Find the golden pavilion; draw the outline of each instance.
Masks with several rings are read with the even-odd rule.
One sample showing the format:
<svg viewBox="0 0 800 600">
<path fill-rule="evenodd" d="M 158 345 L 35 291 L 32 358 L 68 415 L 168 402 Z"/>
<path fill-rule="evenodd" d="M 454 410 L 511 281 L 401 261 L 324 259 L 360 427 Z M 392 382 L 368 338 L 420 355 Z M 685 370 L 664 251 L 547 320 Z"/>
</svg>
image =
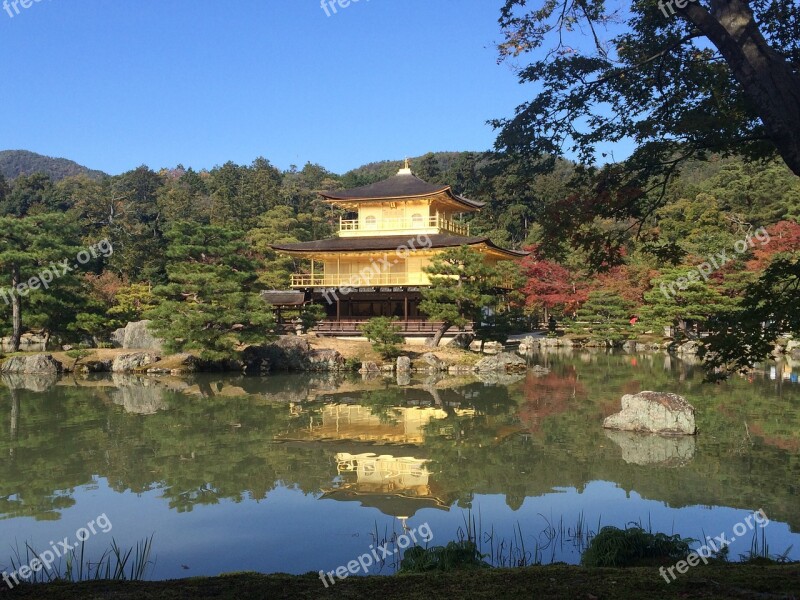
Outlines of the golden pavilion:
<svg viewBox="0 0 800 600">
<path fill-rule="evenodd" d="M 405 337 L 425 337 L 434 333 L 440 324 L 428 321 L 418 308 L 421 298 L 421 289 L 431 284 L 425 269 L 436 254 L 448 249 L 465 245 L 480 251 L 489 264 L 521 257 L 527 253 L 498 247 L 487 237 L 470 235 L 469 225 L 461 221 L 461 215 L 481 210 L 485 203 L 468 199 L 454 193 L 450 186 L 431 184 L 415 177 L 407 161 L 395 176 L 373 184 L 342 191 L 321 192 L 324 202 L 342 209 L 338 237 L 310 242 L 273 245 L 273 250 L 310 261 L 310 272 L 293 275 L 291 285 L 295 291 L 304 293 L 304 299 L 324 306 L 328 317 L 315 328 L 320 335 L 361 336 L 359 327 L 364 321 L 377 316 L 396 317 Z"/>
</svg>

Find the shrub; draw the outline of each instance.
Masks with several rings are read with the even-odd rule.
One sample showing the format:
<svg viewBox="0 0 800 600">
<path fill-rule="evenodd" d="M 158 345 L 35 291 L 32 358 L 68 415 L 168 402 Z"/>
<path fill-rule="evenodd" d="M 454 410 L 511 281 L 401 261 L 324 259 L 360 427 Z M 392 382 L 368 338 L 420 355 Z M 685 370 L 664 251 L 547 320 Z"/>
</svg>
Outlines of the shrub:
<svg viewBox="0 0 800 600">
<path fill-rule="evenodd" d="M 371 319 L 365 324 L 361 326 L 361 330 L 367 338 L 372 344 L 373 349 L 377 352 L 385 359 L 395 358 L 400 355 L 400 349 L 398 345 L 403 342 L 403 337 L 399 335 L 400 331 L 399 327 L 394 323 L 396 318 L 380 317 L 376 317 Z"/>
<path fill-rule="evenodd" d="M 405 553 L 400 566 L 399 573 L 418 573 L 432 571 L 449 571 L 470 569 L 489 568 L 489 564 L 483 560 L 485 556 L 480 553 L 475 543 L 470 540 L 463 540 L 457 542 L 453 541 L 444 546 L 425 548 L 418 546 L 408 549 Z"/>
<path fill-rule="evenodd" d="M 695 539 L 682 538 L 678 535 L 668 536 L 662 533 L 652 534 L 639 527 L 634 527 L 622 530 L 615 527 L 608 526 L 603 528 L 592 540 L 581 559 L 581 565 L 589 567 L 625 567 L 629 566 L 659 564 L 663 562 L 672 562 L 683 559 L 690 553 L 690 545 Z"/>
</svg>

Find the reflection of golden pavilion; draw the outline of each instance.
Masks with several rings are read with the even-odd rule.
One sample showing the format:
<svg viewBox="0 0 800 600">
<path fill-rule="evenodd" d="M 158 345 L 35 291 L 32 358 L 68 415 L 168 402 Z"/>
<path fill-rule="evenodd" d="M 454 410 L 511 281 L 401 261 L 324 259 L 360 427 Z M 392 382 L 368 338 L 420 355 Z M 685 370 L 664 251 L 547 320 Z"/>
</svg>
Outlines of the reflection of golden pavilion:
<svg viewBox="0 0 800 600">
<path fill-rule="evenodd" d="M 429 492 L 428 484 L 430 473 L 426 467 L 427 460 L 410 457 L 396 457 L 389 455 L 376 456 L 373 452 L 355 455 L 348 453 L 337 453 L 336 458 L 339 475 L 355 473 L 359 489 L 379 491 L 393 491 L 397 489 L 420 491 L 423 496 Z"/>
<path fill-rule="evenodd" d="M 389 514 L 404 520 L 423 508 L 447 509 L 447 505 L 432 492 L 429 480 L 431 474 L 425 465 L 430 461 L 408 456 L 400 457 L 370 453 L 354 454 L 341 452 L 336 454 L 337 470 L 343 481 L 335 488 L 324 490 L 323 498 L 348 501 L 358 501 L 363 505 L 377 508 L 385 514 Z"/>
<path fill-rule="evenodd" d="M 302 438 L 319 440 L 328 439 L 344 439 L 368 442 L 378 442 L 400 444 L 421 444 L 424 440 L 424 427 L 432 420 L 446 418 L 447 413 L 442 409 L 423 407 L 391 407 L 385 417 L 374 414 L 371 408 L 359 405 L 332 404 L 324 406 L 320 417 L 311 417 L 308 429 L 297 432 Z"/>
</svg>

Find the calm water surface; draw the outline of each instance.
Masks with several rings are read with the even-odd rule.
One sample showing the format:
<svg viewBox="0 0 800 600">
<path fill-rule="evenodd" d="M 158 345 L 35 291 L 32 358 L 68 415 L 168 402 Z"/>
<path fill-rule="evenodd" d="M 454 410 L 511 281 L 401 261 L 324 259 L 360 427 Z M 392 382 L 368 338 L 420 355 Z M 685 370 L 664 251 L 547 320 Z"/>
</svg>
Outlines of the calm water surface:
<svg viewBox="0 0 800 600">
<path fill-rule="evenodd" d="M 336 569 L 407 527 L 428 523 L 437 546 L 457 537 L 469 522 L 479 527 L 484 549 L 504 552 L 496 563 L 518 556 L 523 542 L 529 560 L 578 562 L 586 536 L 603 526 L 636 522 L 651 530 L 697 538 L 731 533 L 750 512 L 762 508 L 771 521 L 741 536 L 731 547 L 732 559 L 749 550 L 755 530 L 765 535 L 771 552 L 800 560 L 800 391 L 796 366 L 777 364 L 754 376 L 716 386 L 704 385 L 699 368 L 663 355 L 616 355 L 574 352 L 535 357 L 552 369 L 550 375 L 486 379 L 462 378 L 364 381 L 360 377 L 284 376 L 261 378 L 202 376 L 186 379 L 121 376 L 101 378 L 4 378 L 0 390 L 0 568 L 8 567 L 14 544 L 44 550 L 104 513 L 114 528 L 87 540 L 87 550 L 100 554 L 114 540 L 126 547 L 153 533 L 156 563 L 149 577 L 159 579 L 247 570 L 298 573 Z M 680 393 L 697 407 L 700 433 L 696 438 L 667 439 L 603 431 L 601 419 L 618 409 L 621 395 L 646 389 Z"/>
</svg>

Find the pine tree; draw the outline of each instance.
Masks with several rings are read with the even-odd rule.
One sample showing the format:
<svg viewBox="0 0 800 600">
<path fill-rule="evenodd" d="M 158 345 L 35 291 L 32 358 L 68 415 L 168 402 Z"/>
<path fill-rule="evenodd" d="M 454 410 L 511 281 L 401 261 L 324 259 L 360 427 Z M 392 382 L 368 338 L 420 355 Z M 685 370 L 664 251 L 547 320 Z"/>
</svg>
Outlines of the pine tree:
<svg viewBox="0 0 800 600">
<path fill-rule="evenodd" d="M 246 246 L 239 233 L 220 227 L 181 222 L 173 225 L 166 235 L 169 245 L 167 253 L 167 283 L 154 289 L 155 296 L 160 299 L 160 305 L 146 315 L 153 320 L 153 331 L 166 340 L 166 350 L 173 352 L 199 351 L 202 358 L 213 360 L 233 357 L 243 344 L 263 343 L 270 338 L 274 324 L 274 318 L 270 307 L 262 299 L 256 281 L 256 266 L 245 254 Z"/>
<path fill-rule="evenodd" d="M 76 226 L 61 214 L 41 214 L 21 218 L 11 217 L 0 217 L 0 317 L 11 322 L 11 350 L 17 352 L 24 327 L 23 322 L 49 330 L 66 329 L 86 302 L 75 268 L 76 255 L 83 249 L 73 243 L 80 238 Z"/>
<path fill-rule="evenodd" d="M 588 331 L 593 338 L 607 341 L 614 345 L 632 337 L 632 327 L 630 321 L 632 308 L 632 304 L 616 294 L 602 291 L 590 292 L 587 300 L 577 312 L 576 317 L 578 322 L 570 328 L 573 333 L 584 333 Z"/>
<path fill-rule="evenodd" d="M 432 344 L 435 348 L 450 327 L 463 327 L 471 323 L 480 323 L 484 309 L 492 310 L 500 300 L 497 293 L 498 281 L 498 272 L 486 264 L 483 255 L 467 246 L 447 250 L 433 257 L 430 265 L 423 270 L 430 275 L 431 286 L 422 290 L 423 299 L 419 306 L 420 311 L 427 315 L 431 320 L 442 322 L 434 337 Z"/>
</svg>

